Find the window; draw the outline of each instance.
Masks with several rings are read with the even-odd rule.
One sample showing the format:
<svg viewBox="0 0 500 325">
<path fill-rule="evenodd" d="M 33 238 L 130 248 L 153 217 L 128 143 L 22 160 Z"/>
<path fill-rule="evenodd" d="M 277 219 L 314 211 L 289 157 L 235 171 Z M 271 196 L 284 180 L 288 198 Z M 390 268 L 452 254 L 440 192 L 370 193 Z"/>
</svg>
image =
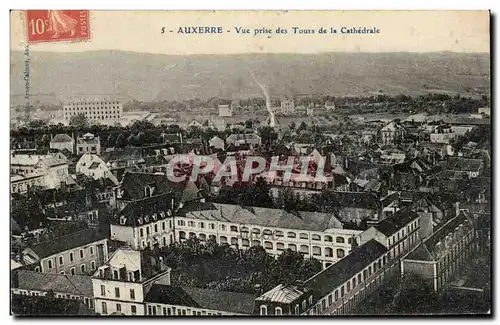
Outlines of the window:
<svg viewBox="0 0 500 325">
<path fill-rule="evenodd" d="M 210 229 L 214 230 L 215 228 L 215 224 L 214 223 L 210 223 L 209 226 Z"/>
<path fill-rule="evenodd" d="M 321 248 L 318 246 L 313 246 L 312 249 L 313 255 L 316 256 L 321 256 Z"/>
<path fill-rule="evenodd" d="M 91 270 L 94 270 L 95 268 L 95 261 L 91 261 Z"/>
<path fill-rule="evenodd" d="M 245 247 L 249 247 L 250 245 L 250 241 L 247 239 L 243 238 L 242 241 L 242 246 Z"/>
<path fill-rule="evenodd" d="M 146 235 L 149 235 L 150 233 L 150 229 L 148 225 L 146 228 Z"/>
<path fill-rule="evenodd" d="M 284 243 L 282 243 L 278 242 L 276 245 L 276 249 L 280 251 L 282 251 L 286 248 L 285 247 Z"/>
<path fill-rule="evenodd" d="M 35 267 L 35 272 L 40 272 L 40 267 L 36 266 L 38 267 Z"/>
<path fill-rule="evenodd" d="M 225 236 L 220 236 L 220 239 L 219 240 L 221 244 L 226 243 L 227 243 L 227 237 Z"/>
<path fill-rule="evenodd" d="M 140 233 L 140 237 L 143 237 L 144 235 L 143 228 L 141 228 L 139 229 Z"/>
<path fill-rule="evenodd" d="M 86 266 L 84 265 L 86 264 L 82 264 L 81 267 L 81 273 L 85 273 Z"/>
<path fill-rule="evenodd" d="M 300 233 L 299 238 L 302 239 L 308 239 L 309 238 L 308 234 L 304 233 Z"/>
<path fill-rule="evenodd" d="M 121 312 L 121 304 L 117 303 L 116 306 L 116 310 L 117 312 Z"/>
<path fill-rule="evenodd" d="M 102 310 L 103 314 L 107 314 L 107 306 L 106 302 L 102 302 Z"/>
<path fill-rule="evenodd" d="M 305 254 L 309 254 L 309 247 L 306 245 L 301 245 L 300 248 L 300 252 Z"/>
<path fill-rule="evenodd" d="M 238 227 L 236 226 L 230 226 L 230 231 L 233 232 L 238 232 Z"/>
<path fill-rule="evenodd" d="M 204 229 L 205 227 L 205 226 L 204 222 L 199 222 L 199 228 Z"/>
<path fill-rule="evenodd" d="M 163 307 L 162 309 L 163 313 L 163 315 L 167 315 L 166 308 L 167 307 Z"/>
<path fill-rule="evenodd" d="M 293 232 L 288 232 L 287 235 L 288 238 L 296 238 L 296 234 Z"/>
<path fill-rule="evenodd" d="M 339 293 L 337 289 L 334 293 L 335 301 L 337 301 L 339 297 Z"/>
<path fill-rule="evenodd" d="M 333 302 L 333 298 L 331 293 L 328 297 L 328 303 L 329 307 Z"/>
<path fill-rule="evenodd" d="M 90 246 L 89 249 L 90 255 L 93 255 L 94 253 L 93 246 Z"/>
<path fill-rule="evenodd" d="M 162 230 L 165 230 L 165 222 L 162 222 Z"/>
<path fill-rule="evenodd" d="M 131 300 L 135 300 L 135 291 L 134 289 L 130 289 L 130 298 Z"/>
<path fill-rule="evenodd" d="M 284 233 L 281 231 L 277 230 L 276 232 L 275 230 L 275 236 L 278 237 L 284 237 Z"/>
<path fill-rule="evenodd" d="M 324 237 L 324 241 L 327 242 L 333 242 L 333 240 L 332 236 L 326 235 Z"/>
<path fill-rule="evenodd" d="M 298 304 L 296 304 L 295 307 L 295 313 L 297 316 L 300 312 L 300 308 Z"/>
<path fill-rule="evenodd" d="M 336 242 L 339 243 L 345 243 L 345 239 L 342 237 L 336 237 Z"/>
<path fill-rule="evenodd" d="M 188 227 L 195 227 L 195 222 L 193 221 L 188 221 Z"/>
<path fill-rule="evenodd" d="M 48 260 L 48 268 L 51 269 L 52 267 L 52 261 L 50 260 Z"/>
<path fill-rule="evenodd" d="M 261 305 L 260 310 L 260 315 L 267 315 L 267 306 L 263 305 Z"/>
<path fill-rule="evenodd" d="M 105 297 L 106 296 L 105 291 L 105 286 L 103 285 L 100 286 L 101 290 L 101 296 Z"/>
<path fill-rule="evenodd" d="M 329 247 L 325 247 L 325 256 L 328 257 L 333 257 L 333 249 Z"/>
<path fill-rule="evenodd" d="M 339 258 L 343 258 L 345 255 L 345 251 L 342 249 L 337 249 L 337 257 Z"/>
<path fill-rule="evenodd" d="M 158 232 L 158 226 L 156 223 L 154 226 L 154 232 Z"/>
<path fill-rule="evenodd" d="M 135 305 L 132 305 L 131 307 L 131 311 L 132 315 L 136 315 L 137 313 L 137 309 Z"/>
<path fill-rule="evenodd" d="M 226 226 L 222 224 L 220 226 L 220 230 L 222 231 L 226 231 Z"/>
<path fill-rule="evenodd" d="M 351 289 L 351 283 L 349 282 L 347 282 L 347 291 L 348 293 Z"/>
<path fill-rule="evenodd" d="M 313 234 L 312 236 L 312 240 L 317 241 L 321 241 L 321 236 L 317 234 Z"/>
<path fill-rule="evenodd" d="M 120 298 L 120 289 L 117 287 L 115 287 L 115 298 Z"/>
<path fill-rule="evenodd" d="M 73 262 L 74 258 L 74 255 L 71 251 L 69 255 L 70 262 Z"/>
<path fill-rule="evenodd" d="M 178 220 L 178 225 L 181 226 L 185 226 L 185 221 L 183 220 Z"/>
<path fill-rule="evenodd" d="M 64 264 L 64 261 L 63 256 L 59 256 L 59 264 L 62 265 Z"/>
<path fill-rule="evenodd" d="M 265 241 L 264 244 L 264 248 L 267 249 L 273 249 L 273 243 L 269 241 Z"/>
<path fill-rule="evenodd" d="M 83 259 L 84 257 L 84 252 L 82 248 L 80 251 L 80 258 Z"/>
<path fill-rule="evenodd" d="M 358 283 L 361 283 L 362 282 L 362 278 L 361 274 L 358 274 L 357 279 L 358 279 Z"/>
<path fill-rule="evenodd" d="M 282 308 L 280 307 L 276 307 L 275 310 L 275 315 L 282 315 Z"/>
</svg>

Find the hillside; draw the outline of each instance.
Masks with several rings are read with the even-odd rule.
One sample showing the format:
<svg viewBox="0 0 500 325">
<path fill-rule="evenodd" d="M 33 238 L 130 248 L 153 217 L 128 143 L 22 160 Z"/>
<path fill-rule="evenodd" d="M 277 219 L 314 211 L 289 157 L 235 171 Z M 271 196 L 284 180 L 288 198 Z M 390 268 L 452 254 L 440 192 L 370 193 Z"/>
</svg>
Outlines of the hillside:
<svg viewBox="0 0 500 325">
<path fill-rule="evenodd" d="M 489 93 L 489 55 L 444 52 L 434 53 L 351 53 L 207 55 L 179 56 L 118 51 L 95 51 L 74 53 L 30 52 L 30 90 L 34 101 L 53 103 L 67 100 L 73 96 L 119 94 L 124 100 L 135 99 L 144 101 L 159 100 L 180 100 L 198 97 L 204 99 L 216 96 L 243 98 L 251 96 L 261 96 L 260 90 L 247 70 L 252 70 L 260 81 L 268 86 L 273 97 L 297 94 L 329 94 L 338 96 L 355 95 L 368 95 L 379 90 L 389 94 L 417 94 L 441 91 L 466 94 Z M 14 105 L 21 102 L 25 87 L 24 78 L 25 57 L 22 52 L 11 52 L 11 97 Z"/>
</svg>

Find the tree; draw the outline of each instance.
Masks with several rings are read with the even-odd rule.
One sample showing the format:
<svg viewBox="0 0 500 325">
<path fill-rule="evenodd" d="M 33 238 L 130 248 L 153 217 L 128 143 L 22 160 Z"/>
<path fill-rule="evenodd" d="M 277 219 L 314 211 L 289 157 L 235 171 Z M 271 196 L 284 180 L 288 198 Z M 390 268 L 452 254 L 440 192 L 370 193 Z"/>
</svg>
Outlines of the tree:
<svg viewBox="0 0 500 325">
<path fill-rule="evenodd" d="M 88 120 L 85 114 L 83 113 L 79 113 L 79 114 L 71 116 L 69 124 L 71 126 L 73 126 L 79 129 L 82 129 L 88 126 Z"/>
</svg>

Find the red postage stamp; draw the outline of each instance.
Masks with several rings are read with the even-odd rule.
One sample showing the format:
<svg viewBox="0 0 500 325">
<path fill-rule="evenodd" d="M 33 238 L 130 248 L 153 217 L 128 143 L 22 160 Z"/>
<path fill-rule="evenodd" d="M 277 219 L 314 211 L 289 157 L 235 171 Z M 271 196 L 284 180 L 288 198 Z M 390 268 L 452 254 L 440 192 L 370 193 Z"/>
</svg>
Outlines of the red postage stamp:
<svg viewBox="0 0 500 325">
<path fill-rule="evenodd" d="M 54 42 L 61 41 L 86 40 L 90 38 L 89 21 L 89 10 L 27 10 L 26 17 L 28 42 L 32 43 L 39 42 Z"/>
</svg>

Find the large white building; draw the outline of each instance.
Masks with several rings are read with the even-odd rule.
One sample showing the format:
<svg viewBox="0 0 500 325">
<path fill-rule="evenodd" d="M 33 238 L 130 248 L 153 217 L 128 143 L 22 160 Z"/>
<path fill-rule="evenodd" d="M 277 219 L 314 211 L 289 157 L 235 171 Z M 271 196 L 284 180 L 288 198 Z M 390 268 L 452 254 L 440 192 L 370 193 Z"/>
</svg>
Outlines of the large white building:
<svg viewBox="0 0 500 325">
<path fill-rule="evenodd" d="M 174 242 L 183 241 L 191 237 L 196 237 L 203 242 L 214 240 L 220 244 L 227 244 L 234 248 L 247 249 L 253 246 L 261 246 L 269 253 L 277 256 L 284 250 L 289 249 L 302 253 L 306 258 L 313 257 L 319 260 L 326 267 L 348 255 L 360 240 L 361 230 L 342 229 L 342 223 L 332 214 L 300 211 L 296 213 L 291 213 L 284 210 L 255 207 L 242 207 L 238 205 L 196 202 L 185 205 L 172 216 L 170 200 L 165 196 L 161 195 L 140 200 L 128 204 L 111 224 L 111 239 L 125 242 L 135 249 L 143 249 L 156 246 L 162 247 Z"/>
<path fill-rule="evenodd" d="M 81 114 L 85 115 L 89 121 L 102 124 L 114 124 L 115 122 L 119 122 L 123 114 L 123 105 L 121 102 L 114 100 L 88 100 L 69 102 L 63 105 L 64 121 L 70 121 L 71 117 Z"/>
</svg>

